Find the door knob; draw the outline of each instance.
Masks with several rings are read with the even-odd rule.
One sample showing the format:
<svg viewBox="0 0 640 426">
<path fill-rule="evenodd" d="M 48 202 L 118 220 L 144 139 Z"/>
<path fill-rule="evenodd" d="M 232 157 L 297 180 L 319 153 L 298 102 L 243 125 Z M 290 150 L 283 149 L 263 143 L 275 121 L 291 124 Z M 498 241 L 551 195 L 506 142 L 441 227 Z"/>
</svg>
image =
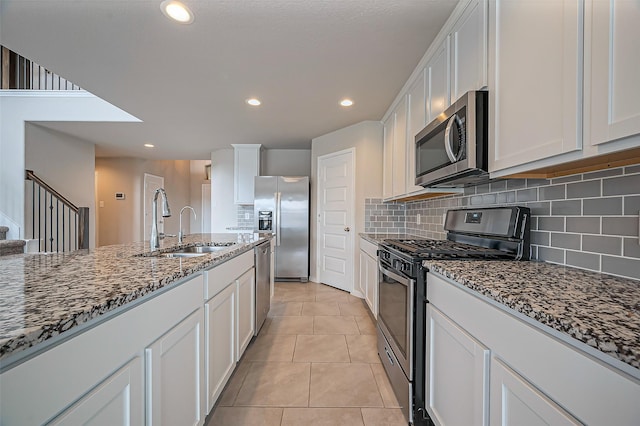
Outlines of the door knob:
<svg viewBox="0 0 640 426">
<path fill-rule="evenodd" d="M 345 227 L 344 230 L 344 231 L 349 232 L 350 230 L 350 228 L 349 227 Z"/>
</svg>

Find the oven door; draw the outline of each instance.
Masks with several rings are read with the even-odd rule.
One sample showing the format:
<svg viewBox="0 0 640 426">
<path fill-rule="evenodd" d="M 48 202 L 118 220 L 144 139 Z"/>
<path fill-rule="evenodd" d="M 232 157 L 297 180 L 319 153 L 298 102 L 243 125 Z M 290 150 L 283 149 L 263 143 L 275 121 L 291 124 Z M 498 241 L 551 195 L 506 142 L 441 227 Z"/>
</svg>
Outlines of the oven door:
<svg viewBox="0 0 640 426">
<path fill-rule="evenodd" d="M 389 344 L 403 371 L 409 381 L 413 381 L 413 347 L 414 343 L 413 328 L 413 306 L 415 281 L 379 262 L 378 304 L 379 302 L 378 323 L 381 330 Z"/>
</svg>

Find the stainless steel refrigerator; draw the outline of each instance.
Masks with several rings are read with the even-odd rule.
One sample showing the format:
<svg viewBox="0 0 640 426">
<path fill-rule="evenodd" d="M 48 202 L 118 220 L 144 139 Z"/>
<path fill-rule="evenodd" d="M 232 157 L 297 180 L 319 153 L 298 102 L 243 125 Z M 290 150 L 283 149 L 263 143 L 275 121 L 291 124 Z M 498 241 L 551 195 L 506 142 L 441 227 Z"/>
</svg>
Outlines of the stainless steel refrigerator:
<svg viewBox="0 0 640 426">
<path fill-rule="evenodd" d="M 254 231 L 262 233 L 275 233 L 275 279 L 280 280 L 299 280 L 303 282 L 308 282 L 309 271 L 309 177 L 257 176 L 255 180 L 254 215 Z"/>
</svg>

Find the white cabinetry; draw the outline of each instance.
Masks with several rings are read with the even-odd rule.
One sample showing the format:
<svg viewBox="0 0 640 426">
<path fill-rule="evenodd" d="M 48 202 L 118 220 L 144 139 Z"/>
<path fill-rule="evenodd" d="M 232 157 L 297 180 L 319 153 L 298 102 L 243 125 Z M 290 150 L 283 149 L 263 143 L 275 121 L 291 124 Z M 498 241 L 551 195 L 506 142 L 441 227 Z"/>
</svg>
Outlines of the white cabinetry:
<svg viewBox="0 0 640 426">
<path fill-rule="evenodd" d="M 392 196 L 397 197 L 406 193 L 406 163 L 407 159 L 406 154 L 407 122 L 407 100 L 405 96 L 399 103 L 394 111 L 395 117 L 395 122 L 393 148 L 393 164 L 392 169 L 393 173 L 392 184 Z"/>
<path fill-rule="evenodd" d="M 435 408 L 446 413 L 453 412 L 447 399 L 441 405 L 447 409 L 439 409 L 438 400 L 443 392 L 452 397 L 457 407 L 464 407 L 455 415 L 470 414 L 473 407 L 489 407 L 491 425 L 581 424 L 587 424 L 636 425 L 640 414 L 640 382 L 637 377 L 631 377 L 624 368 L 618 369 L 581 350 L 582 344 L 567 336 L 551 331 L 545 326 L 525 316 L 520 316 L 472 291 L 439 275 L 429 273 L 427 278 L 429 299 L 428 312 L 432 330 L 436 324 L 442 330 L 427 339 L 435 348 L 436 354 L 428 354 L 427 359 L 442 359 L 441 365 L 429 366 L 427 372 L 436 370 L 436 380 L 427 376 L 429 398 L 436 398 Z M 484 360 L 485 378 L 488 350 L 491 355 L 489 394 L 479 392 L 480 358 Z M 442 416 L 441 424 L 476 424 L 474 420 L 455 420 Z M 444 345 L 442 353 L 438 347 L 439 342 Z M 444 380 L 442 368 L 450 380 Z"/>
<path fill-rule="evenodd" d="M 582 109 L 581 89 L 582 85 L 582 16 L 581 3 L 573 0 L 543 2 L 533 1 L 515 2 L 507 0 L 491 0 L 490 5 L 490 16 L 494 18 L 490 33 L 490 74 L 492 81 L 489 88 L 489 140 L 493 142 L 489 160 L 489 168 L 492 172 L 525 163 L 581 149 Z"/>
<path fill-rule="evenodd" d="M 582 424 L 566 412 L 497 358 L 493 357 L 491 361 L 491 424 L 507 426 L 545 426 L 550 425 L 565 426 Z"/>
<path fill-rule="evenodd" d="M 408 91 L 408 113 L 407 128 L 406 149 L 407 153 L 406 178 L 406 192 L 411 193 L 422 190 L 424 188 L 415 185 L 415 174 L 416 168 L 415 153 L 415 136 L 423 129 L 426 124 L 426 99 L 425 70 L 423 69 L 418 75 Z"/>
<path fill-rule="evenodd" d="M 378 285 L 377 252 L 377 246 L 362 238 L 360 240 L 360 287 L 365 297 L 365 300 L 374 317 L 377 319 L 378 309 Z"/>
<path fill-rule="evenodd" d="M 237 326 L 238 330 L 237 335 L 237 354 L 236 361 L 239 361 L 254 335 L 255 325 L 255 269 L 251 268 L 236 280 L 237 292 L 238 294 L 237 299 L 238 313 Z"/>
<path fill-rule="evenodd" d="M 231 283 L 221 292 L 205 303 L 205 327 L 206 331 L 205 339 L 207 412 L 210 412 L 235 368 L 236 364 L 236 345 L 235 341 L 236 331 L 236 303 L 237 293 L 235 283 Z"/>
<path fill-rule="evenodd" d="M 142 424 L 144 419 L 143 400 L 143 377 L 142 362 L 140 357 L 136 357 L 106 379 L 79 401 L 54 420 L 50 425 L 114 425 L 118 424 L 127 425 Z"/>
<path fill-rule="evenodd" d="M 488 425 L 488 395 L 490 351 L 432 305 L 427 304 L 427 365 L 425 370 L 426 376 L 427 409 L 433 421 L 438 425 Z"/>
<path fill-rule="evenodd" d="M 234 200 L 236 204 L 243 204 L 245 205 L 254 203 L 254 177 L 260 175 L 260 158 L 261 144 L 233 144 L 234 152 Z"/>
<path fill-rule="evenodd" d="M 450 36 L 451 48 L 451 101 L 453 102 L 458 99 L 468 91 L 481 89 L 487 86 L 487 72 L 488 61 L 487 57 L 488 29 L 488 5 L 487 0 L 472 0 L 466 7 L 455 24 Z"/>
<path fill-rule="evenodd" d="M 250 251 L 240 255 L 204 272 L 205 282 L 204 288 L 205 310 L 205 379 L 207 413 L 211 411 L 224 387 L 231 376 L 239 360 L 252 338 L 255 326 L 255 285 L 254 252 Z"/>
<path fill-rule="evenodd" d="M 451 104 L 450 96 L 449 37 L 448 35 L 426 64 L 427 80 L 427 123 L 429 123 L 447 108 Z"/>
<path fill-rule="evenodd" d="M 28 360 L 0 374 L 0 425 L 44 424 L 53 421 L 59 424 L 143 424 L 161 424 L 191 424 L 202 423 L 205 413 L 199 411 L 204 393 L 196 390 L 200 379 L 197 372 L 202 372 L 201 338 L 203 277 L 199 273 L 191 278 L 175 284 L 151 298 L 121 312 L 114 312 L 109 318 Z M 168 413 L 169 405 L 179 410 L 176 414 Z M 185 413 L 185 417 L 176 423 L 175 416 Z M 167 401 L 179 392 L 176 401 Z"/>
<path fill-rule="evenodd" d="M 640 8 L 637 1 L 629 0 L 587 1 L 585 29 L 585 128 L 586 145 L 600 145 L 613 140 L 617 140 L 640 134 L 640 80 L 637 75 L 640 68 L 640 50 L 637 45 L 640 38 Z M 611 151 L 611 146 L 601 146 L 602 151 Z M 637 139 L 630 146 L 640 145 Z"/>
<path fill-rule="evenodd" d="M 200 308 L 185 319 L 151 345 L 145 351 L 146 362 L 147 392 L 147 424 L 158 425 L 203 425 L 205 415 L 202 400 L 204 393 L 202 356 L 201 352 L 203 337 L 203 309 Z"/>
</svg>

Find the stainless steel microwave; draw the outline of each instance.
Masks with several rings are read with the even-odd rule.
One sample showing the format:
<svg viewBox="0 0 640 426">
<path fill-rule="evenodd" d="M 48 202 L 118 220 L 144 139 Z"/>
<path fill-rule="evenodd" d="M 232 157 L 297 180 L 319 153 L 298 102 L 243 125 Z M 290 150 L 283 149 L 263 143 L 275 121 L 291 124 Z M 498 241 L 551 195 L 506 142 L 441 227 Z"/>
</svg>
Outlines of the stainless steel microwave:
<svg viewBox="0 0 640 426">
<path fill-rule="evenodd" d="M 469 91 L 438 116 L 415 136 L 416 162 L 416 176 L 415 183 L 424 187 L 439 187 L 446 188 L 461 187 L 478 184 L 489 180 L 488 165 L 488 91 Z"/>
</svg>

